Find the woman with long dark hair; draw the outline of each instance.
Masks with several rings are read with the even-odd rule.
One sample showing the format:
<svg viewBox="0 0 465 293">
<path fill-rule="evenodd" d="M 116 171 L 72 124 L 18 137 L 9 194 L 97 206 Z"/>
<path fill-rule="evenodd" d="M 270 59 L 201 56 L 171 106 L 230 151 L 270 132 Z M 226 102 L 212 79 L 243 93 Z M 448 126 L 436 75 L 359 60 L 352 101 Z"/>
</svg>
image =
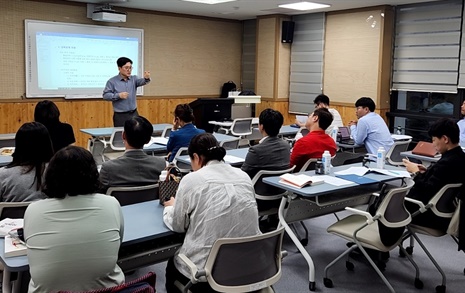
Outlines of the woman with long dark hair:
<svg viewBox="0 0 465 293">
<path fill-rule="evenodd" d="M 12 155 L 13 159 L 11 163 L 0 169 L 0 200 L 4 202 L 14 202 L 31 201 L 39 199 L 41 196 L 40 188 L 42 183 L 42 178 L 47 164 L 53 155 L 53 148 L 47 128 L 39 122 L 30 122 L 22 125 L 17 132 L 15 138 L 15 150 Z"/>
</svg>

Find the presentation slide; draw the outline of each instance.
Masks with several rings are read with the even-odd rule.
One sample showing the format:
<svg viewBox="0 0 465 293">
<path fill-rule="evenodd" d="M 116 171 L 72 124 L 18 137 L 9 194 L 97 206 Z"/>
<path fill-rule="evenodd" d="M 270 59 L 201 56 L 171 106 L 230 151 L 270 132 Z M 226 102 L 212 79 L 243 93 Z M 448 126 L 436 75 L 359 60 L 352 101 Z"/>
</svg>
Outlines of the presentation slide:
<svg viewBox="0 0 465 293">
<path fill-rule="evenodd" d="M 130 58 L 133 62 L 132 74 L 142 76 L 142 46 L 143 30 L 138 30 L 107 27 L 46 22 L 38 22 L 41 26 L 26 24 L 26 79 L 27 83 L 26 92 L 26 97 L 50 97 L 83 98 L 101 97 L 107 80 L 119 72 L 115 61 L 122 56 Z M 141 94 L 141 86 L 138 93 Z"/>
</svg>

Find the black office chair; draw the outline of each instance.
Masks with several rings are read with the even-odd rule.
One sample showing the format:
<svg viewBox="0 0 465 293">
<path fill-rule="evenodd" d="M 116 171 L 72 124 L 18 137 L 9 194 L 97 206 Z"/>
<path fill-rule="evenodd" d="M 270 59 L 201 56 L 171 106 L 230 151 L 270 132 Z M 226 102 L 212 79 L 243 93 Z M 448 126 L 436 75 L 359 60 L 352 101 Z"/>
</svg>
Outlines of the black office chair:
<svg viewBox="0 0 465 293">
<path fill-rule="evenodd" d="M 158 183 L 154 184 L 142 186 L 127 187 L 127 186 L 110 187 L 107 191 L 106 195 L 114 196 L 119 202 L 121 206 L 139 203 L 142 202 L 155 200 L 159 199 L 159 187 Z"/>
</svg>

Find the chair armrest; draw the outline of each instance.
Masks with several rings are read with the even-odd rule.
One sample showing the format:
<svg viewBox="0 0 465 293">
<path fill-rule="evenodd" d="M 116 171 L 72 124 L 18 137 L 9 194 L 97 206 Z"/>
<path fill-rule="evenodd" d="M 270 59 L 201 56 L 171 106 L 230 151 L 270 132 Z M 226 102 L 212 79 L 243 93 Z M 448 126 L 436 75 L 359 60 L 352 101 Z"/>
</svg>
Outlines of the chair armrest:
<svg viewBox="0 0 465 293">
<path fill-rule="evenodd" d="M 378 193 L 372 193 L 373 196 L 379 197 L 381 195 Z"/>
<path fill-rule="evenodd" d="M 379 217 L 379 215 L 372 216 L 369 212 L 363 211 L 349 207 L 346 207 L 345 209 L 359 215 L 365 216 L 367 219 L 366 223 L 369 225 L 376 221 Z"/>
<path fill-rule="evenodd" d="M 424 203 L 418 200 L 407 197 L 405 197 L 405 201 L 408 201 L 416 204 L 420 207 L 419 209 L 420 213 L 424 213 L 425 212 L 429 209 L 430 205 L 429 204 L 425 206 Z"/>
<path fill-rule="evenodd" d="M 199 280 L 200 275 L 198 274 L 203 272 L 203 275 L 205 275 L 205 271 L 202 270 L 198 270 L 198 269 L 195 265 L 187 256 L 183 254 L 179 254 L 178 256 L 189 268 L 191 273 L 190 280 L 193 284 L 197 283 Z"/>
</svg>

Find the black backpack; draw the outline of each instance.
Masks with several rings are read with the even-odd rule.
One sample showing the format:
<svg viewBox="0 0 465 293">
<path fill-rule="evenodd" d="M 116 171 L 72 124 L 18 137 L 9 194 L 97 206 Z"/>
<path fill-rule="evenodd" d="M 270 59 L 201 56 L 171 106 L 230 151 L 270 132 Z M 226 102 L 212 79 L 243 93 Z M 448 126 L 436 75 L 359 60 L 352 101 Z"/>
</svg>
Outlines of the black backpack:
<svg viewBox="0 0 465 293">
<path fill-rule="evenodd" d="M 223 84 L 220 98 L 227 98 L 229 94 L 230 91 L 236 91 L 236 85 L 233 81 L 229 81 Z"/>
</svg>

